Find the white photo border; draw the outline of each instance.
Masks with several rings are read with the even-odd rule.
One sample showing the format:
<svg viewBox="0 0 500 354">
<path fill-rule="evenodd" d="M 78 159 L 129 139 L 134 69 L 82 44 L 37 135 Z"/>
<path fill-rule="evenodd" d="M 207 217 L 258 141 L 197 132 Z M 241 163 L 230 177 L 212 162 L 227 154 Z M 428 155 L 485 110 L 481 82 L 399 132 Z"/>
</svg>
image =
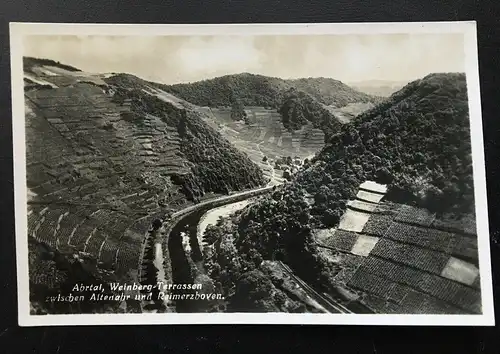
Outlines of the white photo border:
<svg viewBox="0 0 500 354">
<path fill-rule="evenodd" d="M 98 325 L 219 324 L 283 324 L 398 325 L 491 326 L 495 325 L 493 298 L 485 169 L 478 63 L 476 21 L 458 22 L 361 23 L 311 24 L 186 24 L 178 25 L 150 24 L 98 24 L 10 23 L 13 146 L 14 164 L 16 252 L 18 297 L 18 321 L 21 326 Z M 122 36 L 195 35 L 228 35 L 291 35 L 394 34 L 413 33 L 425 34 L 455 33 L 464 35 L 465 68 L 468 94 L 475 195 L 475 204 L 481 284 L 482 314 L 474 315 L 429 315 L 349 314 L 234 313 L 208 313 L 124 314 L 30 315 L 29 288 L 27 224 L 27 204 L 25 126 L 23 73 L 23 35 L 81 35 Z"/>
</svg>

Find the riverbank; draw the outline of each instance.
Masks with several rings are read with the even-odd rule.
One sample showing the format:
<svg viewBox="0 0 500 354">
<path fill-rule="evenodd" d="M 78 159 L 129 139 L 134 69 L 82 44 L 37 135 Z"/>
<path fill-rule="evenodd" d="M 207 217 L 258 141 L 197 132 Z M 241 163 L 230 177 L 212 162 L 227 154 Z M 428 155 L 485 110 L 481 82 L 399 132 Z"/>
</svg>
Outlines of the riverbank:
<svg viewBox="0 0 500 354">
<path fill-rule="evenodd" d="M 207 227 L 210 225 L 216 225 L 219 219 L 227 217 L 236 212 L 244 208 L 250 204 L 256 199 L 251 198 L 246 200 L 225 205 L 211 210 L 202 215 L 198 224 L 197 231 L 197 237 L 200 247 L 203 247 L 203 237 Z"/>
</svg>

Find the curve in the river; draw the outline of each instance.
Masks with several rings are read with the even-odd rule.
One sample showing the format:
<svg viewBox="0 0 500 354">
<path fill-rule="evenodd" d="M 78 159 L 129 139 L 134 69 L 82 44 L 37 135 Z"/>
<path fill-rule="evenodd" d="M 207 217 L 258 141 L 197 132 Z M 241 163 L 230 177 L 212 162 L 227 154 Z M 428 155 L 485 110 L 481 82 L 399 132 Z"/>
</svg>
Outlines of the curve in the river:
<svg viewBox="0 0 500 354">
<path fill-rule="evenodd" d="M 203 216 L 210 210 L 224 205 L 242 201 L 253 197 L 271 192 L 274 186 L 269 186 L 221 197 L 200 203 L 177 212 L 173 214 L 167 230 L 166 243 L 170 257 L 170 264 L 173 284 L 193 284 L 195 276 L 193 269 L 193 262 L 198 262 L 202 261 L 202 254 L 198 237 L 198 225 Z M 175 301 L 176 312 L 198 312 L 204 306 L 198 302 L 186 299 L 184 300 L 179 299 Z M 190 256 L 187 255 L 182 244 L 182 238 L 181 233 L 185 232 L 190 235 L 190 244 L 191 252 Z M 175 295 L 176 293 L 189 294 L 190 290 L 173 290 L 171 294 Z"/>
</svg>

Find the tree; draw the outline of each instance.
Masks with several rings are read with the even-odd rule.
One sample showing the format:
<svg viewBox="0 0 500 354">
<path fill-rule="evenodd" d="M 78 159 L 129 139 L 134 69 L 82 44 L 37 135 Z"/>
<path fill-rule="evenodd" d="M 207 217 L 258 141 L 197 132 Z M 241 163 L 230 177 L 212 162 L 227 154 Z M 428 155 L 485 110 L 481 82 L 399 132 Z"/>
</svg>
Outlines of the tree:
<svg viewBox="0 0 500 354">
<path fill-rule="evenodd" d="M 393 177 L 389 170 L 385 167 L 380 167 L 382 168 L 377 169 L 376 174 L 376 179 L 382 184 L 389 184 L 392 182 L 393 178 Z"/>
<path fill-rule="evenodd" d="M 246 120 L 247 116 L 246 111 L 245 113 L 244 107 L 240 100 L 236 99 L 232 102 L 231 111 L 231 118 L 236 121 L 241 120 Z"/>
<path fill-rule="evenodd" d="M 273 303 L 273 293 L 275 292 L 275 288 L 270 280 L 260 270 L 252 270 L 252 271 L 242 274 L 236 283 L 235 293 L 232 299 L 232 304 L 234 308 L 243 311 L 276 311 L 276 307 Z"/>
<path fill-rule="evenodd" d="M 327 209 L 324 213 L 323 218 L 323 222 L 325 226 L 330 227 L 336 226 L 340 219 L 339 210 L 337 210 Z"/>
</svg>

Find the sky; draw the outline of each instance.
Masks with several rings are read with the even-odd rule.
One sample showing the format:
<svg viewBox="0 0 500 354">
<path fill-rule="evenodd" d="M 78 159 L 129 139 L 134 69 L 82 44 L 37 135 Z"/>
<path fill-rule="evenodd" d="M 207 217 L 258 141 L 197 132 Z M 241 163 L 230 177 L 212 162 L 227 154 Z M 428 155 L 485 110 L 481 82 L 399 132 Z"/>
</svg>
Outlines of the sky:
<svg viewBox="0 0 500 354">
<path fill-rule="evenodd" d="M 464 40 L 462 34 L 400 34 L 344 35 L 222 36 L 77 36 L 28 36 L 24 38 L 24 55 L 55 60 L 74 66 L 82 70 L 96 73 L 123 72 L 133 74 L 145 79 L 169 84 L 197 81 L 224 75 L 246 72 L 282 78 L 323 77 L 333 78 L 348 83 L 370 80 L 401 81 L 408 82 L 434 72 L 465 72 Z"/>
</svg>

